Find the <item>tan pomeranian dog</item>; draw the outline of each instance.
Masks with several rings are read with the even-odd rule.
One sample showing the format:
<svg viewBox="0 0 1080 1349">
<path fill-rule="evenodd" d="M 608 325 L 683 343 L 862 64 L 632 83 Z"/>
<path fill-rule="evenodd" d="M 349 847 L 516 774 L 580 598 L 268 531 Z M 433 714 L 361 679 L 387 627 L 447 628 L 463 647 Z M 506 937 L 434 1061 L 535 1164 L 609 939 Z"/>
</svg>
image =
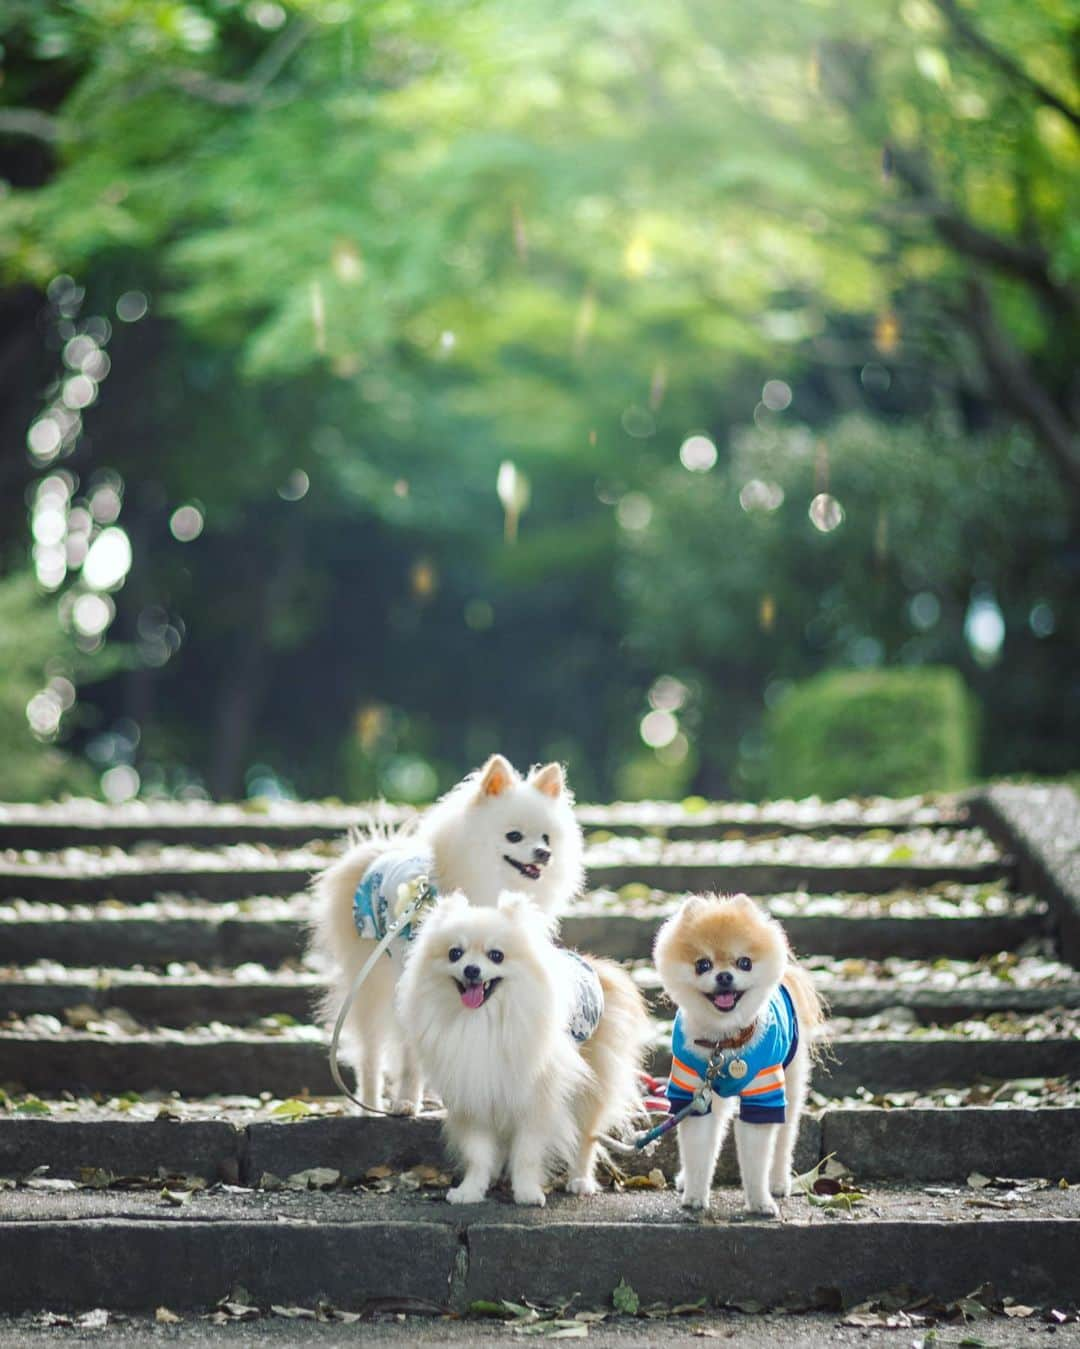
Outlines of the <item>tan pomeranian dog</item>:
<svg viewBox="0 0 1080 1349">
<path fill-rule="evenodd" d="M 735 1136 L 746 1210 L 757 1215 L 777 1216 L 775 1197 L 790 1194 L 792 1157 L 817 1045 L 823 1031 L 825 1010 L 808 974 L 795 963 L 783 928 L 746 895 L 732 897 L 692 896 L 663 925 L 655 938 L 654 959 L 664 989 L 678 1009 L 674 1024 L 668 1096 L 672 1113 L 691 1103 L 697 1093 L 706 1113 L 691 1113 L 678 1125 L 683 1206 L 693 1209 L 707 1209 L 717 1157 L 729 1123 L 738 1109 Z M 711 1070 L 711 1092 L 701 1090 Z"/>
<path fill-rule="evenodd" d="M 462 894 L 440 900 L 411 944 L 396 998 L 402 1028 L 415 1048 L 421 1071 L 446 1105 L 446 1137 L 464 1172 L 461 1182 L 447 1193 L 450 1203 L 478 1203 L 505 1169 L 517 1204 L 544 1205 L 546 1183 L 556 1169 L 567 1169 L 569 1192 L 581 1195 L 597 1192 L 595 1169 L 599 1135 L 625 1130 L 640 1102 L 638 1075 L 650 1025 L 641 994 L 630 977 L 615 964 L 558 947 L 550 937 L 550 920 L 522 894 L 505 894 L 494 908 L 471 906 Z"/>
<path fill-rule="evenodd" d="M 424 813 L 415 827 L 391 835 L 377 830 L 354 840 L 346 853 L 322 871 L 313 884 L 314 906 L 309 949 L 323 970 L 328 988 L 321 1005 L 322 1018 L 333 1025 L 355 978 L 400 909 L 400 895 L 422 875 L 439 894 L 464 890 L 476 904 L 495 904 L 503 890 L 523 889 L 542 911 L 554 918 L 580 890 L 583 882 L 583 838 L 561 764 L 536 766 L 523 778 L 503 756 L 495 754 Z M 409 941 L 404 935 L 391 942 L 388 959 L 379 960 L 359 992 L 344 1027 L 344 1051 L 356 1069 L 360 1095 L 365 1105 L 381 1110 L 387 1069 L 395 1081 L 394 1112 L 411 1115 L 420 1109 L 423 1086 L 408 1037 L 402 1037 L 394 1011 L 394 992 Z"/>
</svg>

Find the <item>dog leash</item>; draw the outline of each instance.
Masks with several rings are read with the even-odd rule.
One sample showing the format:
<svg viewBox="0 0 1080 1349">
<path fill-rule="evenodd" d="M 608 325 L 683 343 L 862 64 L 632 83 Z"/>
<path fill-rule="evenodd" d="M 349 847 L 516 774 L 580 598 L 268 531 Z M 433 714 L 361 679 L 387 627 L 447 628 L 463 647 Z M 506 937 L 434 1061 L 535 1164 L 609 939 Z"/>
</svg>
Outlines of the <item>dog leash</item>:
<svg viewBox="0 0 1080 1349">
<path fill-rule="evenodd" d="M 347 1087 L 342 1078 L 338 1062 L 338 1046 L 343 1027 L 357 994 L 381 956 L 416 914 L 435 900 L 436 893 L 427 876 L 421 876 L 399 887 L 397 898 L 399 905 L 411 894 L 406 907 L 387 924 L 387 931 L 355 977 L 339 1011 L 332 1035 L 329 1054 L 329 1063 L 331 1075 L 336 1085 L 345 1096 L 366 1112 L 387 1116 L 395 1113 L 365 1103 Z"/>
<path fill-rule="evenodd" d="M 598 1141 L 617 1152 L 633 1155 L 642 1152 L 647 1155 L 654 1151 L 659 1140 L 692 1115 L 703 1115 L 711 1111 L 713 1084 L 723 1067 L 726 1049 L 731 1047 L 723 1040 L 718 1040 L 713 1048 L 702 1083 L 694 1093 L 690 1102 L 675 1113 L 669 1115 L 659 1124 L 644 1132 L 640 1133 L 630 1143 L 609 1135 L 599 1136 Z"/>
</svg>

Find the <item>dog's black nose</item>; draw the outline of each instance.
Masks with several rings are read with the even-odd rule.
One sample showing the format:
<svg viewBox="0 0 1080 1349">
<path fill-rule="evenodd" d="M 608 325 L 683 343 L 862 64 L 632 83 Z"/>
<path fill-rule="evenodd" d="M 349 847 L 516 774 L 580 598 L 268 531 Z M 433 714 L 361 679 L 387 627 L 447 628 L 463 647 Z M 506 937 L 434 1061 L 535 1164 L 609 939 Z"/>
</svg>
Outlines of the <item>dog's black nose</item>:
<svg viewBox="0 0 1080 1349">
<path fill-rule="evenodd" d="M 540 863 L 545 863 L 549 861 L 551 853 L 548 848 L 541 846 L 536 846 L 533 850 L 533 856 L 536 861 Z"/>
<path fill-rule="evenodd" d="M 734 974 L 730 971 L 720 971 L 716 973 L 715 982 L 718 987 L 723 989 L 730 988 L 734 981 Z"/>
<path fill-rule="evenodd" d="M 474 982 L 479 981 L 481 976 L 480 968 L 473 963 L 463 968 L 463 974 L 466 980 Z"/>
</svg>

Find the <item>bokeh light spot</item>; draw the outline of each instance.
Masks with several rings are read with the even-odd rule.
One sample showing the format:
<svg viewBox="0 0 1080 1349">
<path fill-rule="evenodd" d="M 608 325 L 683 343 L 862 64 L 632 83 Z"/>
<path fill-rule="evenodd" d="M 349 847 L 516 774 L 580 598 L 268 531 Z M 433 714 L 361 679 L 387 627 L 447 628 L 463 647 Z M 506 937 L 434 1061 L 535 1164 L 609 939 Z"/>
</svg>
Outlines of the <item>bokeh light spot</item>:
<svg viewBox="0 0 1080 1349">
<path fill-rule="evenodd" d="M 148 299 L 145 293 L 139 290 L 132 290 L 124 293 L 119 297 L 116 303 L 116 315 L 122 322 L 132 323 L 141 320 L 148 312 Z"/>
<path fill-rule="evenodd" d="M 789 407 L 792 401 L 793 395 L 791 388 L 785 381 L 774 379 L 766 382 L 763 388 L 761 400 L 770 411 L 782 411 Z"/>
<path fill-rule="evenodd" d="M 672 712 L 665 710 L 653 709 L 642 718 L 639 730 L 644 743 L 655 749 L 668 745 L 675 739 L 679 732 L 678 720 Z"/>
<path fill-rule="evenodd" d="M 117 804 L 133 799 L 138 793 L 140 785 L 140 778 L 138 773 L 131 765 L 117 764 L 104 772 L 100 780 L 102 792 L 110 803 Z"/>
<path fill-rule="evenodd" d="M 694 472 L 707 472 L 717 463 L 717 449 L 713 441 L 705 435 L 698 434 L 688 437 L 682 444 L 679 451 L 680 462 L 688 470 Z"/>
<path fill-rule="evenodd" d="M 649 498 L 641 492 L 629 492 L 620 498 L 616 507 L 616 517 L 620 526 L 629 531 L 637 532 L 647 528 L 653 516 L 653 507 Z"/>
<path fill-rule="evenodd" d="M 834 531 L 843 522 L 844 516 L 843 509 L 838 500 L 834 497 L 827 493 L 820 493 L 811 501 L 808 513 L 812 523 L 820 532 L 827 533 Z"/>
<path fill-rule="evenodd" d="M 1029 625 L 1034 635 L 1038 638 L 1046 638 L 1053 634 L 1056 629 L 1056 619 L 1053 609 L 1050 604 L 1044 601 L 1039 601 L 1032 608 L 1029 615 Z"/>
<path fill-rule="evenodd" d="M 129 571 L 132 563 L 132 554 L 130 542 L 124 530 L 116 526 L 111 526 L 103 531 L 91 545 L 83 565 L 83 577 L 87 584 L 97 590 L 111 589 L 121 584 Z"/>
<path fill-rule="evenodd" d="M 169 526 L 171 532 L 176 539 L 181 542 L 190 542 L 196 539 L 203 532 L 204 524 L 204 516 L 201 510 L 193 504 L 187 504 L 176 509 L 170 517 Z"/>
<path fill-rule="evenodd" d="M 79 596 L 72 609 L 72 621 L 77 631 L 85 636 L 92 637 L 100 636 L 107 629 L 115 614 L 115 607 L 107 597 L 94 593 L 87 593 Z"/>
<path fill-rule="evenodd" d="M 277 493 L 284 501 L 295 502 L 300 500 L 308 493 L 310 486 L 310 480 L 308 474 L 300 468 L 292 470 L 285 482 L 277 488 Z"/>
<path fill-rule="evenodd" d="M 685 704 L 689 691 L 683 682 L 669 675 L 662 675 L 655 681 L 648 694 L 648 701 L 653 709 L 661 711 L 675 712 Z"/>
<path fill-rule="evenodd" d="M 924 591 L 913 596 L 908 605 L 908 612 L 912 624 L 921 631 L 926 631 L 935 626 L 940 616 L 941 608 L 939 600 L 932 592 Z"/>
<path fill-rule="evenodd" d="M 757 479 L 751 479 L 742 488 L 739 495 L 740 507 L 747 512 L 761 511 L 770 513 L 778 509 L 784 502 L 784 491 L 778 484 Z"/>
</svg>

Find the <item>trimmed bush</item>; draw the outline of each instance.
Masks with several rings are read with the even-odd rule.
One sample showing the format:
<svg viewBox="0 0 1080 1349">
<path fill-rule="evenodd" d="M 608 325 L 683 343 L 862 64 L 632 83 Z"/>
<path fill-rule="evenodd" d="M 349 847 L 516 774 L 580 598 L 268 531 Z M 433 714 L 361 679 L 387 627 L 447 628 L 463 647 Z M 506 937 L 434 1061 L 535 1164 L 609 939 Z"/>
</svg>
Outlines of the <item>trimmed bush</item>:
<svg viewBox="0 0 1080 1349">
<path fill-rule="evenodd" d="M 766 715 L 767 789 L 775 797 L 818 795 L 826 799 L 867 794 L 904 795 L 961 788 L 971 782 L 975 764 L 976 704 L 957 671 L 946 666 L 872 671 L 831 671 L 797 685 Z"/>
</svg>

